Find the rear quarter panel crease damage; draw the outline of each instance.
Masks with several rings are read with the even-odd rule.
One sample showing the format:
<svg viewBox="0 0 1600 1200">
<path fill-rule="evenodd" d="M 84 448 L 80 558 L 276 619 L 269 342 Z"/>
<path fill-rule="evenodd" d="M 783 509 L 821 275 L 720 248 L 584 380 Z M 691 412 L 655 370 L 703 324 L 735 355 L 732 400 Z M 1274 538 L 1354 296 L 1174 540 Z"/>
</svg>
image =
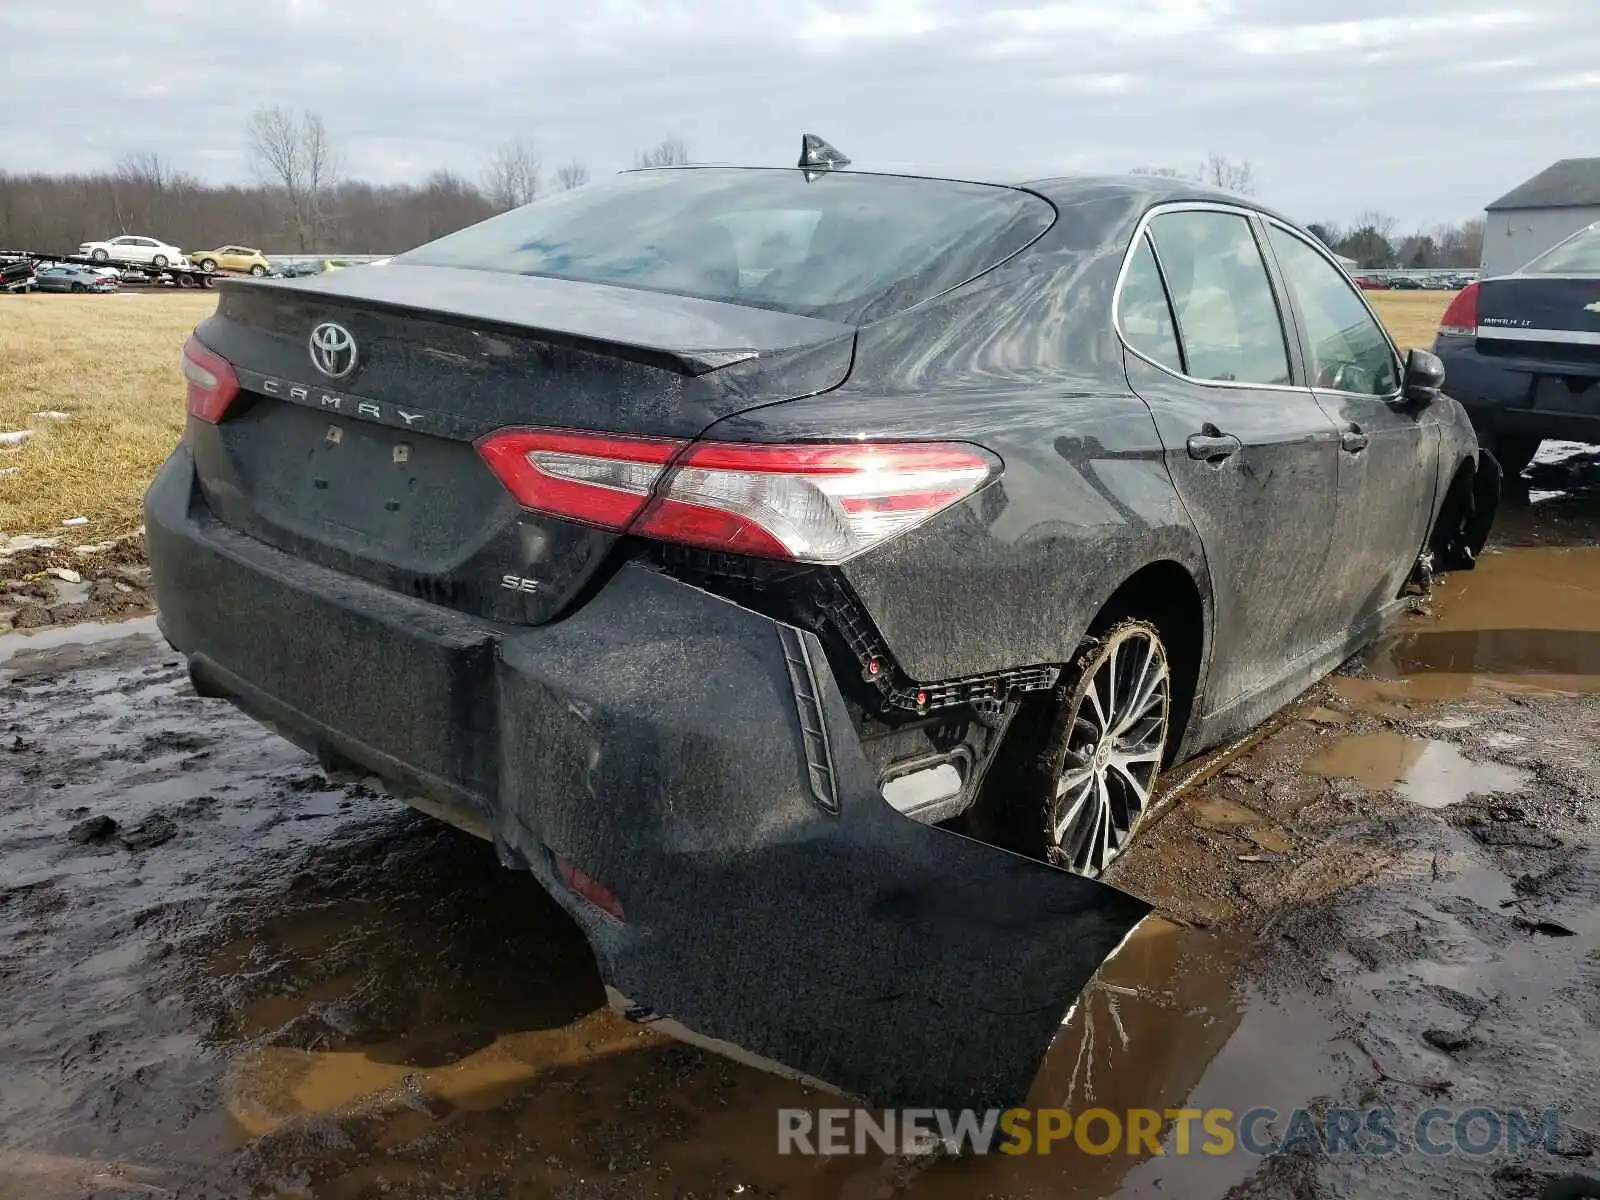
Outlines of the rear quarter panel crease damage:
<svg viewBox="0 0 1600 1200">
<path fill-rule="evenodd" d="M 649 1015 L 657 1014 L 877 1104 L 1001 1107 L 1020 1102 L 1063 1017 L 1091 975 L 1149 909 L 1143 902 L 1104 885 L 903 817 L 882 801 L 832 675 L 816 675 L 840 799 L 837 816 L 818 806 L 808 788 L 794 692 L 776 622 L 635 565 L 620 574 L 620 607 L 604 615 L 617 640 L 597 645 L 581 617 L 546 631 L 563 649 L 539 656 L 539 677 L 531 681 L 510 647 L 501 683 L 505 731 L 501 795 L 534 797 L 499 814 L 495 839 L 506 862 L 532 869 L 586 927 L 609 984 Z M 601 879 L 626 877 L 626 924 L 591 909 L 552 879 L 547 846 Z M 618 689 L 650 716 L 641 729 L 595 724 L 577 714 L 619 710 Z M 686 590 L 696 617 L 687 635 L 653 633 L 664 605 L 679 606 Z M 824 659 L 813 634 L 793 629 L 815 663 Z M 630 820 L 607 819 L 593 805 L 626 806 Z M 585 796 L 584 804 L 551 804 L 541 797 Z"/>
</svg>

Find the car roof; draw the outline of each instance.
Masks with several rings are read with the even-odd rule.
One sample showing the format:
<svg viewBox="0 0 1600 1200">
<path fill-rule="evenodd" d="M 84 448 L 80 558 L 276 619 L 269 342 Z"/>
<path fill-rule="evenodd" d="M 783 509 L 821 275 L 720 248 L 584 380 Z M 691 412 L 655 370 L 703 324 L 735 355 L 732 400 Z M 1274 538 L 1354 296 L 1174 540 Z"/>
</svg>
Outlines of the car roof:
<svg viewBox="0 0 1600 1200">
<path fill-rule="evenodd" d="M 1251 209 L 1295 224 L 1299 223 L 1246 196 L 1179 177 L 1147 174 L 1077 174 L 1054 172 L 1047 168 L 1034 170 L 940 163 L 894 162 L 854 164 L 829 170 L 831 174 L 885 175 L 982 184 L 1031 190 L 1059 205 L 1094 198 L 1122 197 L 1132 201 L 1142 201 L 1142 207 L 1184 201 L 1223 202 Z M 709 167 L 756 170 L 796 170 L 800 168 L 732 163 L 708 163 L 631 169 L 635 171 L 676 171 Z"/>
</svg>

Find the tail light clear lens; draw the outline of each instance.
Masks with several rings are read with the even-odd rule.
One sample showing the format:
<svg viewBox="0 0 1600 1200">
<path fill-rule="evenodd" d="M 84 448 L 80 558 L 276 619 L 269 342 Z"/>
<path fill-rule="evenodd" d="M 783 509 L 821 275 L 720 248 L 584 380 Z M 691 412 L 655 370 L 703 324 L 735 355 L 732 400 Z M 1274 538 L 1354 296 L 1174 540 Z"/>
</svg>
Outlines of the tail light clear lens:
<svg viewBox="0 0 1600 1200">
<path fill-rule="evenodd" d="M 873 443 L 850 445 L 774 445 L 697 443 L 676 463 L 633 531 L 647 536 L 724 551 L 823 564 L 836 564 L 916 525 L 972 494 L 996 474 L 999 462 L 974 447 L 953 444 Z"/>
<path fill-rule="evenodd" d="M 494 434 L 479 444 L 480 455 L 524 507 L 603 528 L 729 552 L 822 564 L 836 564 L 920 523 L 975 492 L 1001 470 L 999 460 L 974 446 L 940 443 L 883 443 L 782 445 L 684 442 L 556 430 L 512 430 Z"/>
<path fill-rule="evenodd" d="M 187 383 L 187 410 L 192 415 L 213 424 L 219 422 L 238 393 L 240 385 L 233 368 L 228 362 L 207 348 L 192 334 L 183 348 L 182 370 Z"/>
<path fill-rule="evenodd" d="M 1448 336 L 1476 336 L 1478 321 L 1478 305 L 1479 283 L 1472 282 L 1455 296 L 1441 317 L 1438 334 Z"/>
</svg>

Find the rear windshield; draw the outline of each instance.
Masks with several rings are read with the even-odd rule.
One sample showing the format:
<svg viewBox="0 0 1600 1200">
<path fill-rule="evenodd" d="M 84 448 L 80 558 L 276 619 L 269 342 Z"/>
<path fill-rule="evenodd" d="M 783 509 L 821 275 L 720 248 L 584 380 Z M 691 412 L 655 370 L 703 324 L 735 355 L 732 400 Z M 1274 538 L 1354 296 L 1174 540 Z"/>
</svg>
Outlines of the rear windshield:
<svg viewBox="0 0 1600 1200">
<path fill-rule="evenodd" d="M 1600 274 L 1600 222 L 1589 226 L 1566 239 L 1534 259 L 1523 268 L 1521 273 L 1550 275 L 1573 274 Z"/>
<path fill-rule="evenodd" d="M 801 170 L 690 168 L 626 173 L 531 203 L 398 256 L 393 262 L 479 269 L 608 284 L 736 303 L 854 323 L 896 312 L 980 274 L 1022 248 L 1051 225 L 1055 209 L 1039 196 L 1009 188 L 906 177 L 830 172 L 807 182 Z"/>
</svg>

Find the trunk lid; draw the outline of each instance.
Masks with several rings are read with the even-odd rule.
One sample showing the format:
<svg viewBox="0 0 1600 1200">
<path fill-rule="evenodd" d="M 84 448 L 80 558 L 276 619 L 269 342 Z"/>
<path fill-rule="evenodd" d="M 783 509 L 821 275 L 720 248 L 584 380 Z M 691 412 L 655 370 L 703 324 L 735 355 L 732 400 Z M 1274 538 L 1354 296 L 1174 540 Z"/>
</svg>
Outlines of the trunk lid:
<svg viewBox="0 0 1600 1200">
<path fill-rule="evenodd" d="M 1600 366 L 1600 276 L 1562 276 L 1529 274 L 1490 279 L 1479 284 L 1477 337 L 1480 350 L 1504 356 Z"/>
<path fill-rule="evenodd" d="M 744 410 L 833 388 L 848 375 L 854 344 L 853 326 L 757 308 L 611 286 L 452 268 L 384 264 L 294 281 L 225 282 L 218 312 L 197 328 L 198 339 L 235 366 L 242 392 L 217 426 L 191 419 L 189 431 L 203 495 L 221 521 L 286 551 L 462 611 L 519 624 L 545 622 L 568 610 L 604 569 L 619 535 L 522 511 L 473 448 L 476 439 L 507 426 L 546 426 L 689 439 L 716 421 Z"/>
</svg>

